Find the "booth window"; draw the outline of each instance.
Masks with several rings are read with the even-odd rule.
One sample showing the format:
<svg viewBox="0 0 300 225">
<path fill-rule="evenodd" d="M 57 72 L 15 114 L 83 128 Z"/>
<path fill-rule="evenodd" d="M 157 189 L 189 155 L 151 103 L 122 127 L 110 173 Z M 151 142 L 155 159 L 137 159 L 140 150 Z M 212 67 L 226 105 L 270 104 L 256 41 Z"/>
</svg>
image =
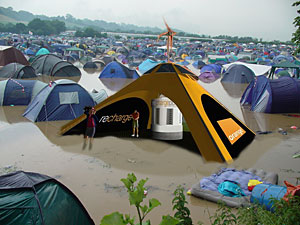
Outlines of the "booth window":
<svg viewBox="0 0 300 225">
<path fill-rule="evenodd" d="M 159 124 L 160 114 L 160 108 L 156 108 L 155 115 L 155 123 L 158 124 Z"/>
<path fill-rule="evenodd" d="M 169 109 L 167 109 L 167 125 L 173 125 L 173 109 L 171 108 Z"/>
</svg>

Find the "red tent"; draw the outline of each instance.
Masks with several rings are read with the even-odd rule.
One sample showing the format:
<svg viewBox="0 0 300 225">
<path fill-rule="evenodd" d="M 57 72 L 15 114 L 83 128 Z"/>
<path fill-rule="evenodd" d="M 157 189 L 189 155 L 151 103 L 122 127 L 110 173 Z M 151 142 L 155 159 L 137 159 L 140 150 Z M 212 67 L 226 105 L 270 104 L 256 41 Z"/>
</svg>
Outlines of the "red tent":
<svg viewBox="0 0 300 225">
<path fill-rule="evenodd" d="M 10 63 L 17 63 L 25 65 L 29 65 L 29 63 L 25 57 L 22 52 L 11 46 L 0 46 L 0 66 L 4 66 Z"/>
</svg>

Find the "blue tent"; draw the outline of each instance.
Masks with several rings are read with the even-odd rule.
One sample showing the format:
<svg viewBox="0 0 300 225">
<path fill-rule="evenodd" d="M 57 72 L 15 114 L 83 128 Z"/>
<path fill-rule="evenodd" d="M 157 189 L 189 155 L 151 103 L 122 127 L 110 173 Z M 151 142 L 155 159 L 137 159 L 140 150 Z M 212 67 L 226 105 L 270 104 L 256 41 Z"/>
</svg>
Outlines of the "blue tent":
<svg viewBox="0 0 300 225">
<path fill-rule="evenodd" d="M 129 78 L 136 79 L 140 77 L 136 71 L 137 70 L 131 70 L 125 66 L 120 63 L 116 61 L 113 61 L 106 65 L 101 73 L 100 72 L 99 78 Z"/>
<path fill-rule="evenodd" d="M 184 60 L 185 61 L 178 62 L 177 64 L 181 65 L 186 66 L 190 64 L 188 61 Z"/>
<path fill-rule="evenodd" d="M 262 75 L 263 76 L 259 76 L 249 84 L 242 96 L 240 101 L 242 105 L 251 105 L 251 110 L 256 112 L 273 113 L 300 113 L 300 80 L 297 80 L 290 77 L 280 77 L 279 79 L 273 80 L 269 79 Z"/>
<path fill-rule="evenodd" d="M 244 65 L 238 64 L 234 64 L 230 66 L 224 74 L 221 80 L 221 82 L 236 83 L 250 83 L 253 79 L 254 81 L 255 76 L 254 72 L 250 69 Z"/>
<path fill-rule="evenodd" d="M 160 63 L 162 62 L 160 61 L 156 61 L 151 59 L 147 59 L 144 61 L 139 65 L 138 66 L 138 70 L 139 70 L 141 74 L 143 74 L 147 71 L 151 69 Z"/>
<path fill-rule="evenodd" d="M 34 122 L 43 121 L 66 120 L 70 120 L 74 119 L 83 114 L 83 110 L 85 106 L 94 106 L 96 103 L 88 92 L 82 87 L 78 84 L 71 80 L 61 79 L 53 82 L 41 90 L 28 106 L 23 116 L 30 120 Z"/>
<path fill-rule="evenodd" d="M 203 61 L 199 60 L 196 61 L 191 64 L 195 67 L 193 68 L 200 69 L 204 66 L 206 65 Z"/>
<path fill-rule="evenodd" d="M 37 95 L 40 90 L 44 88 L 47 84 L 40 81 L 34 80 L 17 80 L 10 79 L 6 80 L 0 81 L 0 106 L 5 105 L 28 105 L 33 98 Z"/>
<path fill-rule="evenodd" d="M 35 53 L 32 49 L 28 48 L 23 52 L 27 55 L 35 55 Z"/>
</svg>

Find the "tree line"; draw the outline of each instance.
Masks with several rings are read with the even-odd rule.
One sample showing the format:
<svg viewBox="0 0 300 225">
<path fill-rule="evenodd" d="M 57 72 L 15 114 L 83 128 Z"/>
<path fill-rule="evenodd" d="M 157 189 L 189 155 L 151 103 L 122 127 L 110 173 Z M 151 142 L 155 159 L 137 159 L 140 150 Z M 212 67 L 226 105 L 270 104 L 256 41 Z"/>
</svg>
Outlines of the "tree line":
<svg viewBox="0 0 300 225">
<path fill-rule="evenodd" d="M 64 22 L 57 20 L 42 20 L 38 18 L 31 20 L 26 26 L 24 23 L 15 23 L 17 24 L 8 23 L 6 24 L 0 23 L 0 32 L 8 32 L 20 34 L 27 34 L 31 32 L 35 35 L 46 35 L 59 34 L 62 32 L 66 31 L 66 26 Z"/>
</svg>

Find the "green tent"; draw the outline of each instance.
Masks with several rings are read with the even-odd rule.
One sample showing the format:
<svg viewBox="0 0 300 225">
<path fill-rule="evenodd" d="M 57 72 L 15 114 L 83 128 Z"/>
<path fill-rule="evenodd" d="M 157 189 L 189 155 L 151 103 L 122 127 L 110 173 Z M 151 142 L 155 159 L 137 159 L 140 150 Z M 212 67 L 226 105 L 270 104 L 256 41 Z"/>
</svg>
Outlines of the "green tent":
<svg viewBox="0 0 300 225">
<path fill-rule="evenodd" d="M 71 225 L 94 225 L 93 221 L 84 207 L 76 196 L 66 187 L 55 179 L 48 176 L 36 173 L 19 171 L 17 172 L 1 176 L 0 177 L 0 224 L 11 225 Z"/>
<path fill-rule="evenodd" d="M 298 79 L 299 77 L 299 66 L 295 64 L 288 61 L 283 61 L 279 63 L 272 66 L 269 76 L 269 78 L 270 78 L 274 79 L 273 78 L 276 68 L 287 68 L 296 69 L 296 75 Z"/>
<path fill-rule="evenodd" d="M 65 49 L 67 50 L 65 51 L 76 51 L 83 52 L 84 50 L 80 48 L 78 48 L 74 46 L 70 48 Z"/>
<path fill-rule="evenodd" d="M 291 77 L 290 73 L 286 70 L 283 70 L 279 72 L 278 71 L 277 76 L 280 77 L 284 76 Z"/>
<path fill-rule="evenodd" d="M 44 48 L 41 48 L 41 50 L 40 48 L 36 54 L 36 56 L 49 54 L 50 53 L 48 49 Z"/>
</svg>

